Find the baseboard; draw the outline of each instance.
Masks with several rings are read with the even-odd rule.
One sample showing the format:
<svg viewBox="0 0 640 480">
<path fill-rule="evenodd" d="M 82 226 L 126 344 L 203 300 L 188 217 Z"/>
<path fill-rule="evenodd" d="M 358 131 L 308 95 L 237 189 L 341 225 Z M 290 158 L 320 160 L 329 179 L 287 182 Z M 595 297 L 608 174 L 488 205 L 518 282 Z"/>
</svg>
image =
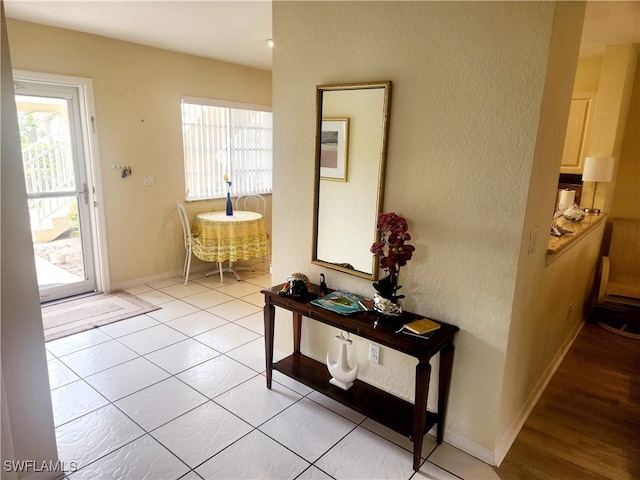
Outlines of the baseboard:
<svg viewBox="0 0 640 480">
<path fill-rule="evenodd" d="M 133 280 L 111 284 L 111 289 L 102 293 L 111 293 L 111 291 L 120 290 L 124 290 L 145 284 L 157 282 L 178 276 L 182 276 L 182 269 L 178 270 L 175 270 Z M 217 264 L 213 268 L 211 263 L 206 263 L 201 265 L 195 266 L 190 269 L 190 279 L 192 274 L 204 271 L 209 271 L 217 269 Z M 248 260 L 244 265 L 250 265 L 253 263 L 259 263 L 263 261 L 261 258 Z"/>
<path fill-rule="evenodd" d="M 584 319 L 576 323 L 573 331 L 567 338 L 563 346 L 558 352 L 544 374 L 540 379 L 526 401 L 505 433 L 497 444 L 495 451 L 495 466 L 499 466 L 504 459 L 530 414 L 570 348 L 573 344 L 578 334 L 585 323 Z"/>
<path fill-rule="evenodd" d="M 157 282 L 182 275 L 182 269 L 180 269 L 150 276 L 113 284 L 111 286 L 111 291 L 118 290 L 124 290 L 145 284 Z M 189 274 L 212 269 L 211 265 L 203 265 L 195 267 L 190 270 Z M 103 292 L 107 294 L 111 292 Z"/>
<path fill-rule="evenodd" d="M 443 440 L 447 443 L 480 460 L 492 466 L 495 466 L 495 457 L 494 452 L 479 445 L 471 441 L 467 438 L 459 435 L 445 428 L 444 436 Z"/>
</svg>

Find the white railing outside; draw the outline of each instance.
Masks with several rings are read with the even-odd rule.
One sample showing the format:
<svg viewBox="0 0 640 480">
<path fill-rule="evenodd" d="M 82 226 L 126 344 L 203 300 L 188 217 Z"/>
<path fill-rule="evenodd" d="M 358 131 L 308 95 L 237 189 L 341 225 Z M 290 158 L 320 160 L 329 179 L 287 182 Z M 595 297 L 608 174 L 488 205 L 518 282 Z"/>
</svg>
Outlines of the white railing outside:
<svg viewBox="0 0 640 480">
<path fill-rule="evenodd" d="M 52 227 L 52 218 L 68 215 L 68 207 L 75 199 L 75 180 L 73 162 L 70 143 L 57 140 L 51 135 L 41 139 L 37 142 L 25 147 L 22 151 L 27 192 L 29 194 L 60 192 L 71 192 L 69 197 L 62 197 L 42 199 L 31 199 L 29 202 L 32 230 L 40 230 Z"/>
</svg>

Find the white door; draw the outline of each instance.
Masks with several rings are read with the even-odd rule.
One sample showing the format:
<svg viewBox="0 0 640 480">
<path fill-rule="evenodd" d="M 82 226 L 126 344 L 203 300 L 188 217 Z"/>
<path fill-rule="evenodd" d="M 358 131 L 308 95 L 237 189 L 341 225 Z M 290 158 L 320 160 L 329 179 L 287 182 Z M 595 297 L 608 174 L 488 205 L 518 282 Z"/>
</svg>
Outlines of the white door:
<svg viewBox="0 0 640 480">
<path fill-rule="evenodd" d="M 93 183 L 89 181 L 87 169 L 87 149 L 84 143 L 81 97 L 79 87 L 37 82 L 15 81 L 15 90 L 33 242 L 41 303 L 95 291 L 97 287 L 91 207 L 93 203 Z"/>
</svg>

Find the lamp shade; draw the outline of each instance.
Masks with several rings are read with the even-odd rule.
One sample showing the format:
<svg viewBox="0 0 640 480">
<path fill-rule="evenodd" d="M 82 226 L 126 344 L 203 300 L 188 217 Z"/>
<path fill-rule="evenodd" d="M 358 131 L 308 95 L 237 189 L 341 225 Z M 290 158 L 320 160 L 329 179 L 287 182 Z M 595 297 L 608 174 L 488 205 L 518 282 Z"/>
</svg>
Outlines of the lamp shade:
<svg viewBox="0 0 640 480">
<path fill-rule="evenodd" d="M 614 158 L 587 157 L 585 158 L 582 181 L 599 182 L 609 182 L 612 180 L 614 165 Z"/>
</svg>

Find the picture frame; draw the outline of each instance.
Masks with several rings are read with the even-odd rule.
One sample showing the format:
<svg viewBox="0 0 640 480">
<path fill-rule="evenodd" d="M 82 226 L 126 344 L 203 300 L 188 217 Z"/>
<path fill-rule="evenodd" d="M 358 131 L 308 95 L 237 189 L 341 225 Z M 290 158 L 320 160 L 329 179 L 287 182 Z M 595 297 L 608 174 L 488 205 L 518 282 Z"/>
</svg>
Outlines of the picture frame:
<svg viewBox="0 0 640 480">
<path fill-rule="evenodd" d="M 324 180 L 338 181 L 347 182 L 348 172 L 348 150 L 349 128 L 349 118 L 322 118 L 322 124 L 320 146 L 320 178 Z"/>
</svg>

